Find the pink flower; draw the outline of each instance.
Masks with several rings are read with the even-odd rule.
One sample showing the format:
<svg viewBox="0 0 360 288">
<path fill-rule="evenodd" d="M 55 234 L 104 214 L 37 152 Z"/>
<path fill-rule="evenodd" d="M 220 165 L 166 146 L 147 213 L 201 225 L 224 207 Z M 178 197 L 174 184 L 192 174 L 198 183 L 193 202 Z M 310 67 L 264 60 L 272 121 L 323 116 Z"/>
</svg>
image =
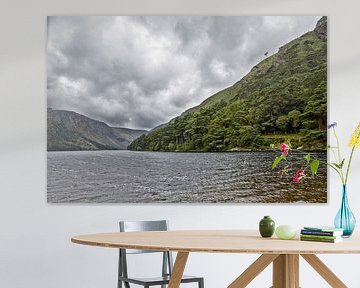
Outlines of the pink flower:
<svg viewBox="0 0 360 288">
<path fill-rule="evenodd" d="M 304 179 L 305 175 L 306 177 L 305 172 L 302 168 L 301 170 L 297 170 L 294 176 L 293 180 L 295 183 L 299 183 L 303 177 Z"/>
<path fill-rule="evenodd" d="M 280 145 L 280 149 L 283 153 L 282 152 L 283 156 L 287 156 L 289 152 L 289 146 L 284 143 L 281 143 Z"/>
</svg>

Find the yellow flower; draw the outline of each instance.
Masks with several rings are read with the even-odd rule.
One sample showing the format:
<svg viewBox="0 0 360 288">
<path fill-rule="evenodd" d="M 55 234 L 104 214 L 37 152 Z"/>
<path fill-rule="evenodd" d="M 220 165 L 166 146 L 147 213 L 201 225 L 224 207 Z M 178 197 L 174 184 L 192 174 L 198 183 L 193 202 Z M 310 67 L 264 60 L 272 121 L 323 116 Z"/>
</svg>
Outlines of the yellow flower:
<svg viewBox="0 0 360 288">
<path fill-rule="evenodd" d="M 352 146 L 360 147 L 360 121 L 356 129 L 352 135 L 351 140 L 350 138 L 349 146 L 354 147 Z"/>
</svg>

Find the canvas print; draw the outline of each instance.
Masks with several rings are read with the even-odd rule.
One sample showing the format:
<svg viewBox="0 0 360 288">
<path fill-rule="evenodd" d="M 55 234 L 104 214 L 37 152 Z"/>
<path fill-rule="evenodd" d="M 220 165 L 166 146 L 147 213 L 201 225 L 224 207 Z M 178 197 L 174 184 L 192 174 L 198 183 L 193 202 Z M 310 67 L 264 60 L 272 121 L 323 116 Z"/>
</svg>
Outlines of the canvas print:
<svg viewBox="0 0 360 288">
<path fill-rule="evenodd" d="M 47 23 L 47 198 L 50 203 L 327 203 L 327 198 L 327 54 L 327 18 L 321 16 L 49 16 Z"/>
</svg>

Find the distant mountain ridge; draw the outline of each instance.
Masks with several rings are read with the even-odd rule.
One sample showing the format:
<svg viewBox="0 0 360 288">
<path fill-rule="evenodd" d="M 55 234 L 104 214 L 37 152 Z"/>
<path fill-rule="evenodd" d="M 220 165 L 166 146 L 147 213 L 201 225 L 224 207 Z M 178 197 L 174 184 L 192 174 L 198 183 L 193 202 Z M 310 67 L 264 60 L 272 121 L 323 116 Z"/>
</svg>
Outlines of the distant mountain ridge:
<svg viewBox="0 0 360 288">
<path fill-rule="evenodd" d="M 136 130 L 125 128 L 110 127 L 110 126 L 103 122 L 95 120 L 72 111 L 60 110 L 54 110 L 48 107 L 47 114 L 47 151 L 65 151 L 88 150 L 125 150 L 131 142 L 140 136 L 147 133 L 149 131 L 141 130 Z"/>
<path fill-rule="evenodd" d="M 311 150 L 326 149 L 327 143 L 327 133 L 326 129 L 327 115 L 327 17 L 321 17 L 313 31 L 308 32 L 279 48 L 278 52 L 266 58 L 252 68 L 250 72 L 232 86 L 220 91 L 206 99 L 199 105 L 185 111 L 179 116 L 141 136 L 129 145 L 129 149 L 134 150 L 167 151 L 232 151 L 244 149 L 257 150 L 269 149 L 270 145 L 282 142 L 286 142 L 297 148 L 302 148 Z"/>
</svg>

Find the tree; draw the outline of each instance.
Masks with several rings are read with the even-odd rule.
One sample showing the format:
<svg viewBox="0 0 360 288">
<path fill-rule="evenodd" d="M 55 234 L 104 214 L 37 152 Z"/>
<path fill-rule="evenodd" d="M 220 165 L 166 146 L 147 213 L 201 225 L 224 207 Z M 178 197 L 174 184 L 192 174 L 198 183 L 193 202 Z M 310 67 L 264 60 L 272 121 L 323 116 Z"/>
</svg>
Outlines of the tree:
<svg viewBox="0 0 360 288">
<path fill-rule="evenodd" d="M 240 137 L 239 135 L 238 145 L 241 147 L 252 147 L 257 140 L 258 138 L 258 133 L 257 129 L 251 126 L 244 126 L 240 128 L 239 131 Z"/>
<path fill-rule="evenodd" d="M 301 112 L 299 110 L 295 109 L 288 113 L 288 120 L 289 120 L 291 127 L 292 125 L 293 130 L 297 131 L 301 124 L 301 118 L 300 120 L 301 115 Z"/>
<path fill-rule="evenodd" d="M 286 115 L 282 115 L 277 118 L 276 123 L 277 127 L 282 131 L 286 133 L 287 131 L 288 121 L 288 117 Z"/>
</svg>

